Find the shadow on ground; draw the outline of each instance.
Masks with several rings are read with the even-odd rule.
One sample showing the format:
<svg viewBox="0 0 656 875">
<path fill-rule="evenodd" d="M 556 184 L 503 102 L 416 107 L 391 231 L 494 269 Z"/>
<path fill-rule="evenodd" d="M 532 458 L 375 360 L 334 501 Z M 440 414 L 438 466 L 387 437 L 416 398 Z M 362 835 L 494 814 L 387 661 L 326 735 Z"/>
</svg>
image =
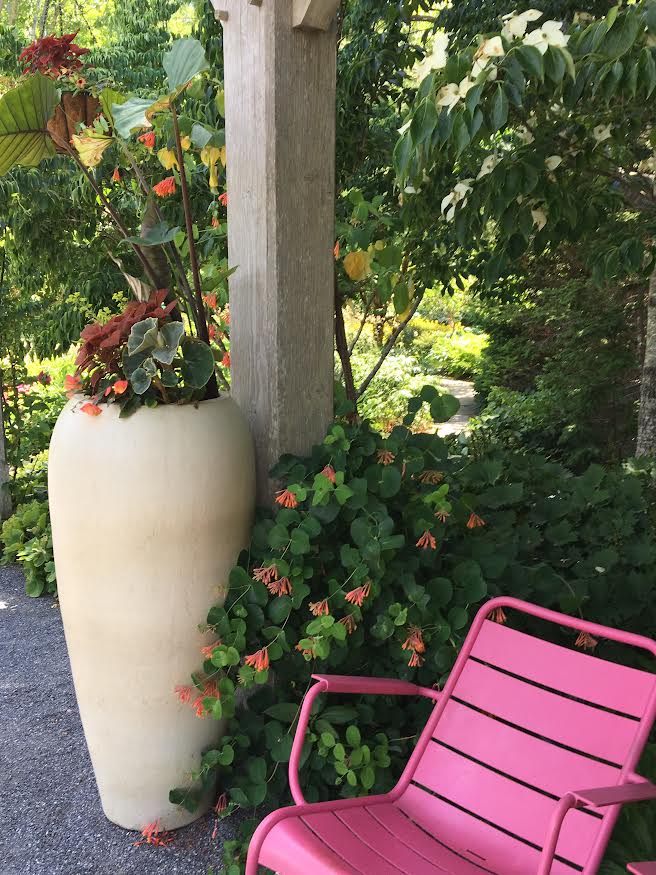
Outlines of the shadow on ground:
<svg viewBox="0 0 656 875">
<path fill-rule="evenodd" d="M 59 612 L 50 598 L 33 600 L 24 595 L 22 574 L 16 567 L 0 569 L 0 875 L 206 875 L 210 866 L 220 871 L 221 842 L 232 836 L 229 823 L 220 823 L 218 835 L 212 840 L 213 822 L 208 816 L 176 833 L 172 847 L 133 846 L 140 835 L 126 831 L 108 822 L 102 812 L 78 714 Z"/>
</svg>

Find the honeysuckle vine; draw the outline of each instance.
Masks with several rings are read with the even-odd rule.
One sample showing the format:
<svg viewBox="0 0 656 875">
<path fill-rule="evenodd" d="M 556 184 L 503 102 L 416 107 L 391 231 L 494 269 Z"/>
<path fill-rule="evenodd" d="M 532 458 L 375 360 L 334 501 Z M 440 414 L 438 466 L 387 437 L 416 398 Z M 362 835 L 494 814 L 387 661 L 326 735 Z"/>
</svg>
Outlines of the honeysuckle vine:
<svg viewBox="0 0 656 875">
<path fill-rule="evenodd" d="M 192 808 L 218 775 L 222 816 L 286 802 L 286 768 L 300 704 L 313 672 L 405 677 L 431 687 L 444 681 L 473 614 L 484 598 L 502 591 L 594 618 L 608 619 L 608 605 L 623 601 L 619 589 L 610 594 L 608 541 L 628 549 L 616 555 L 637 556 L 628 543 L 641 540 L 646 522 L 639 475 L 608 473 L 595 466 L 579 477 L 540 458 L 485 449 L 463 456 L 436 434 L 410 431 L 417 413 L 426 403 L 439 423 L 457 410 L 456 401 L 427 386 L 410 404 L 405 424 L 382 436 L 367 425 L 338 421 L 308 459 L 285 457 L 273 472 L 281 482 L 275 511 L 257 520 L 250 545 L 230 574 L 227 601 L 211 608 L 202 629 L 211 634 L 199 655 L 198 671 L 170 691 L 200 719 L 225 720 L 225 733 L 214 749 L 206 751 L 188 786 L 172 790 L 171 801 Z M 373 709 L 364 699 L 329 700 L 313 714 L 303 759 L 303 784 L 309 800 L 389 790 L 422 716 L 421 705 L 401 709 L 383 700 Z M 640 610 L 632 622 L 649 623 L 651 559 L 611 576 L 636 575 L 645 583 Z M 224 860 L 228 873 L 242 872 L 250 821 L 239 841 L 226 844 Z M 570 638 L 569 645 L 588 648 L 604 644 Z M 502 611 L 491 619 L 505 623 Z"/>
</svg>

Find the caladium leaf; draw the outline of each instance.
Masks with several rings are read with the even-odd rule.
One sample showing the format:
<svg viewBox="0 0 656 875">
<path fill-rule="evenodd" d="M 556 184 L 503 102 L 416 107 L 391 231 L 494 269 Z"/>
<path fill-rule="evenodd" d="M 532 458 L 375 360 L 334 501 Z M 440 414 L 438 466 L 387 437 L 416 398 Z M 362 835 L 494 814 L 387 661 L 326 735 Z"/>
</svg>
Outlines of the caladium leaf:
<svg viewBox="0 0 656 875">
<path fill-rule="evenodd" d="M 182 345 L 183 361 L 181 369 L 185 385 L 190 388 L 201 389 L 207 384 L 214 370 L 214 360 L 212 351 L 208 345 L 195 338 L 187 338 Z"/>
<path fill-rule="evenodd" d="M 175 357 L 183 335 L 184 335 L 184 325 L 180 322 L 170 322 L 162 326 L 158 334 L 156 347 L 152 353 L 153 358 L 165 365 L 170 365 Z"/>
<path fill-rule="evenodd" d="M 150 317 L 134 325 L 131 330 L 128 340 L 128 352 L 131 357 L 143 351 L 153 349 L 157 342 L 157 336 L 159 332 L 159 323 L 156 318 Z"/>
<path fill-rule="evenodd" d="M 59 93 L 53 81 L 39 74 L 35 74 L 16 87 L 9 91 L 0 98 L 0 175 L 6 174 L 13 166 L 20 165 L 34 167 L 46 158 L 52 157 L 57 153 L 47 128 L 47 123 L 52 117 L 59 102 Z"/>
<path fill-rule="evenodd" d="M 203 47 L 198 40 L 191 38 L 175 40 L 170 50 L 164 53 L 163 60 L 163 66 L 168 78 L 168 91 L 173 94 L 184 88 L 199 74 L 209 68 Z"/>
</svg>

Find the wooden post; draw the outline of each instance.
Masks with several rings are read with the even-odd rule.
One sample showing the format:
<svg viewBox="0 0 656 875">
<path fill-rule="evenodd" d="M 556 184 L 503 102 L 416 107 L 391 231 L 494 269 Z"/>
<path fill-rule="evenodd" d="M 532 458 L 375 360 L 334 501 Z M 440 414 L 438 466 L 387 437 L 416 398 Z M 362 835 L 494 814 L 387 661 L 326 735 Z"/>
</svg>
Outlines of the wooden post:
<svg viewBox="0 0 656 875">
<path fill-rule="evenodd" d="M 269 469 L 283 453 L 305 454 L 323 438 L 333 415 L 333 325 L 336 37 L 334 23 L 325 19 L 326 1 L 336 10 L 336 0 L 212 0 L 218 18 L 223 22 L 229 207 L 228 212 L 230 265 L 237 269 L 230 279 L 232 393 L 249 420 L 256 442 L 259 502 L 271 501 L 273 485 L 268 478 Z M 325 23 L 328 30 L 294 28 L 300 5 L 306 6 L 304 20 Z"/>
<path fill-rule="evenodd" d="M 11 497 L 8 490 L 9 478 L 9 472 L 8 465 L 6 461 L 6 450 L 3 411 L 3 384 L 0 371 L 0 522 L 11 515 L 12 509 Z"/>
</svg>

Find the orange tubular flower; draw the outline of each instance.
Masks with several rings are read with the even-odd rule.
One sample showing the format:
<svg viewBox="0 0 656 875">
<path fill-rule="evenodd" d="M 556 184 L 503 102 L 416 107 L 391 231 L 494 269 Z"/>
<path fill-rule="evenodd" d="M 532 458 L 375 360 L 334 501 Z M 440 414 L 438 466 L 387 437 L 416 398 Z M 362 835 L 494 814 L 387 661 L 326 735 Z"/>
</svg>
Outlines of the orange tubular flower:
<svg viewBox="0 0 656 875">
<path fill-rule="evenodd" d="M 155 147 L 155 133 L 151 131 L 143 134 L 138 137 L 138 141 L 142 143 L 145 147 L 151 150 Z"/>
<path fill-rule="evenodd" d="M 331 465 L 326 465 L 320 473 L 327 477 L 333 485 L 336 483 L 336 473 L 334 469 Z"/>
<path fill-rule="evenodd" d="M 429 531 L 425 531 L 416 543 L 416 546 L 425 549 L 429 549 L 436 550 L 436 540 L 434 536 Z"/>
<path fill-rule="evenodd" d="M 227 207 L 228 203 L 228 194 L 229 193 L 225 192 L 220 195 L 219 195 L 218 199 L 222 206 Z"/>
<path fill-rule="evenodd" d="M 476 514 L 472 512 L 469 519 L 467 523 L 467 528 L 472 529 L 478 527 L 485 526 L 486 524 L 482 518 Z"/>
<path fill-rule="evenodd" d="M 318 602 L 314 602 L 309 604 L 309 608 L 311 613 L 315 616 L 322 616 L 329 615 L 330 612 L 327 598 Z"/>
<path fill-rule="evenodd" d="M 118 167 L 116 167 L 113 173 L 111 178 L 113 183 L 117 183 L 121 181 L 121 177 L 120 172 Z"/>
<path fill-rule="evenodd" d="M 443 511 L 437 511 L 435 514 L 436 518 L 438 518 L 442 523 L 446 523 L 450 516 L 451 515 L 447 512 L 442 510 Z"/>
<path fill-rule="evenodd" d="M 503 609 L 504 608 L 496 608 L 488 614 L 488 619 L 492 621 L 502 625 L 507 623 L 507 617 Z"/>
<path fill-rule="evenodd" d="M 415 626 L 410 627 L 408 637 L 402 646 L 402 650 L 413 650 L 419 653 L 424 653 L 426 648 L 423 639 L 422 629 Z"/>
<path fill-rule="evenodd" d="M 357 628 L 357 624 L 352 614 L 349 614 L 337 621 L 346 628 L 347 634 L 351 635 L 355 632 Z"/>
<path fill-rule="evenodd" d="M 214 807 L 215 813 L 219 816 L 226 810 L 228 806 L 228 802 L 226 793 L 222 793 Z"/>
<path fill-rule="evenodd" d="M 188 704 L 191 700 L 192 688 L 189 686 L 176 686 L 175 691 L 176 695 L 180 702 L 184 704 Z"/>
<path fill-rule="evenodd" d="M 276 565 L 273 564 L 267 567 L 260 567 L 253 569 L 253 579 L 267 584 L 274 580 L 278 580 L 278 571 Z"/>
<path fill-rule="evenodd" d="M 102 412 L 102 409 L 97 405 L 90 402 L 87 402 L 80 408 L 81 412 L 93 417 L 99 416 Z"/>
<path fill-rule="evenodd" d="M 340 242 L 338 239 L 335 244 L 333 252 L 334 252 L 334 256 L 335 260 L 338 260 L 340 256 Z"/>
<path fill-rule="evenodd" d="M 220 698 L 218 686 L 215 680 L 206 681 L 203 692 L 204 696 L 211 697 Z"/>
<path fill-rule="evenodd" d="M 268 647 L 265 647 L 245 657 L 245 664 L 254 668 L 258 672 L 266 671 L 269 667 L 269 662 Z"/>
<path fill-rule="evenodd" d="M 424 663 L 424 658 L 418 655 L 417 651 L 413 651 L 408 664 L 409 667 L 419 667 Z"/>
<path fill-rule="evenodd" d="M 394 454 L 389 451 L 384 450 L 380 450 L 377 454 L 377 459 L 380 464 L 386 466 L 391 464 L 394 462 L 395 458 Z"/>
<path fill-rule="evenodd" d="M 221 645 L 221 641 L 219 639 L 210 645 L 201 648 L 201 652 L 206 659 L 211 659 L 214 650 Z"/>
<path fill-rule="evenodd" d="M 219 219 L 215 216 L 211 218 L 211 227 L 215 229 L 220 227 L 221 224 Z"/>
<path fill-rule="evenodd" d="M 146 826 L 142 831 L 143 839 L 134 843 L 134 846 L 139 846 L 143 844 L 147 844 L 159 847 L 168 847 L 173 841 L 173 834 L 169 832 L 160 832 L 159 820 Z"/>
<path fill-rule="evenodd" d="M 364 601 L 369 595 L 371 591 L 371 585 L 369 581 L 362 586 L 356 588 L 345 594 L 345 600 L 349 603 L 353 604 L 361 608 L 364 602 Z"/>
<path fill-rule="evenodd" d="M 575 646 L 580 648 L 584 650 L 588 650 L 593 651 L 597 646 L 599 641 L 586 632 L 580 632 L 576 640 Z"/>
<path fill-rule="evenodd" d="M 172 175 L 164 179 L 154 186 L 153 190 L 158 197 L 165 197 L 174 194 L 176 190 L 175 178 Z"/>
<path fill-rule="evenodd" d="M 420 474 L 418 479 L 421 483 L 434 485 L 439 483 L 444 479 L 444 475 L 442 472 L 434 470 L 426 470 Z"/>
<path fill-rule="evenodd" d="M 294 493 L 288 490 L 282 490 L 277 493 L 275 500 L 277 503 L 286 508 L 294 508 L 298 506 L 298 502 Z"/>
<path fill-rule="evenodd" d="M 279 597 L 285 595 L 292 595 L 292 586 L 291 582 L 286 576 L 278 580 L 272 581 L 266 584 L 267 588 L 271 594 Z"/>
<path fill-rule="evenodd" d="M 231 365 L 231 360 L 230 353 L 226 352 L 223 357 L 221 363 L 226 368 L 230 369 Z"/>
</svg>

